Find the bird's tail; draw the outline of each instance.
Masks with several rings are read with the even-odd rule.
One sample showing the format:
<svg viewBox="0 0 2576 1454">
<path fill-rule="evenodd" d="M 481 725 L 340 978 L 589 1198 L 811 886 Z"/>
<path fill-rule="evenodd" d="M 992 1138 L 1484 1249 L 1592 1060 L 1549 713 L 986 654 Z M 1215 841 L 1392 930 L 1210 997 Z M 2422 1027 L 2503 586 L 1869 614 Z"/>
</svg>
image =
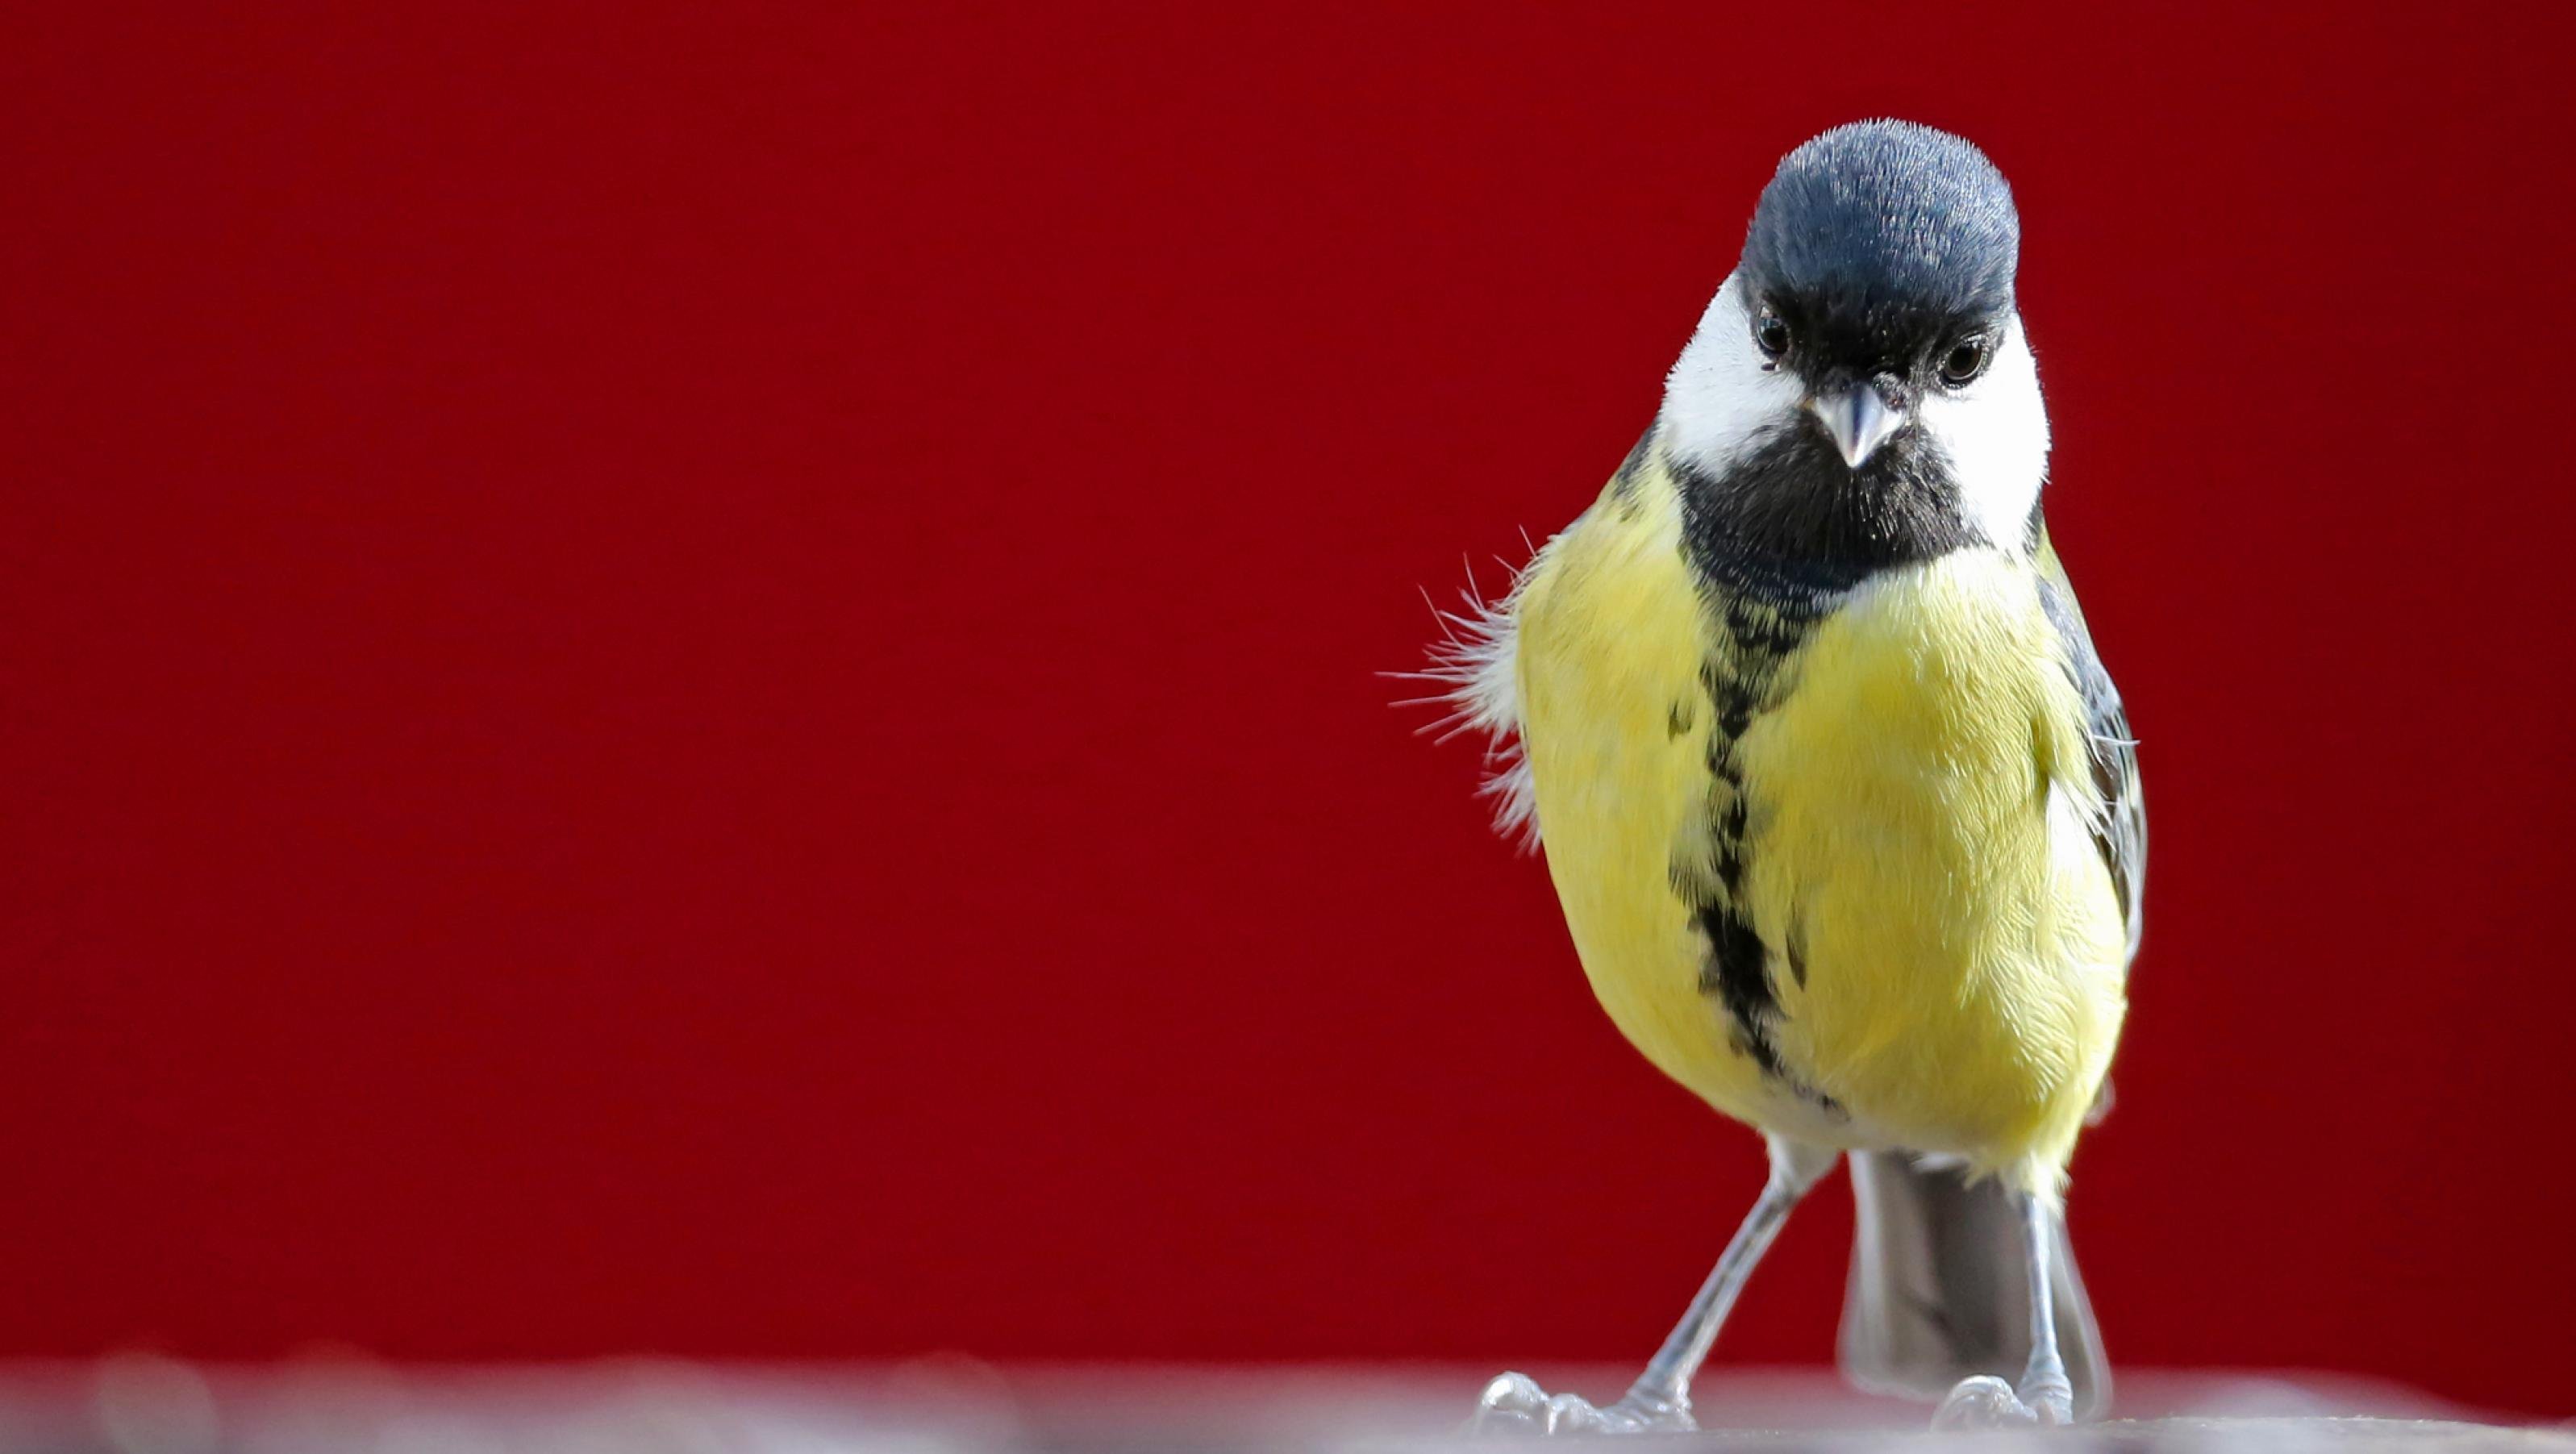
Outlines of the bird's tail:
<svg viewBox="0 0 2576 1454">
<path fill-rule="evenodd" d="M 1845 1377 L 1866 1391 L 1939 1399 L 1960 1379 L 1986 1373 L 2017 1381 L 2028 1354 L 2028 1282 L 2019 1215 L 2007 1191 L 1992 1179 L 1971 1187 L 1959 1170 L 1924 1166 L 1900 1152 L 1854 1152 L 1849 1158 L 1856 1208 L 1856 1236 L 1838 1350 Z M 2051 1274 L 2056 1329 L 2079 1417 L 2095 1416 L 2109 1403 L 2109 1375 L 2092 1311 L 2076 1268 L 2061 1214 L 2055 1222 Z"/>
</svg>

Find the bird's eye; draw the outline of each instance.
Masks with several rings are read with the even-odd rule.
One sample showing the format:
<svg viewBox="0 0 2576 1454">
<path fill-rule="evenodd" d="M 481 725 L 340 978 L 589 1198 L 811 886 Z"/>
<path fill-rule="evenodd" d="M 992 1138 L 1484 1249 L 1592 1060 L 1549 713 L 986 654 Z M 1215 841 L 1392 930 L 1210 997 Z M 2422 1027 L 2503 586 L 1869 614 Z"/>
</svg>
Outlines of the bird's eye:
<svg viewBox="0 0 2576 1454">
<path fill-rule="evenodd" d="M 1788 350 L 1791 340 L 1791 332 L 1786 322 L 1766 309 L 1756 320 L 1753 331 L 1756 344 L 1766 356 L 1776 360 Z"/>
<path fill-rule="evenodd" d="M 1973 382 L 1985 369 L 1991 357 L 1991 341 L 1987 336 L 1977 335 L 1958 341 L 1943 358 L 1939 370 L 1942 381 L 1953 388 Z"/>
</svg>

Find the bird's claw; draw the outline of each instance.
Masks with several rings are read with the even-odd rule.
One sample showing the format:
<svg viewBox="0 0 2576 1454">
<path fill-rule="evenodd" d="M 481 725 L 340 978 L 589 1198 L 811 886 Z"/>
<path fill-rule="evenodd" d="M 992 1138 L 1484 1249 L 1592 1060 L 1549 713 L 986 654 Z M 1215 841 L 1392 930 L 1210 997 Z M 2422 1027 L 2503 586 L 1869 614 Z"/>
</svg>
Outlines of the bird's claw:
<svg viewBox="0 0 2576 1454">
<path fill-rule="evenodd" d="M 2073 1423 L 2072 1389 L 2063 1378 L 2028 1380 L 2018 1392 L 1998 1376 L 1982 1375 L 1965 1379 L 1952 1388 L 1935 1415 L 1932 1426 L 1935 1430 L 1982 1430 L 2062 1426 Z"/>
<path fill-rule="evenodd" d="M 1696 1430 L 1687 1401 L 1660 1398 L 1633 1390 L 1610 1405 L 1597 1407 L 1576 1394 L 1548 1395 L 1535 1381 L 1519 1373 L 1505 1373 L 1487 1385 L 1468 1427 L 1472 1433 L 1502 1432 L 1536 1434 L 1613 1434 L 1659 1432 L 1688 1432 Z"/>
</svg>

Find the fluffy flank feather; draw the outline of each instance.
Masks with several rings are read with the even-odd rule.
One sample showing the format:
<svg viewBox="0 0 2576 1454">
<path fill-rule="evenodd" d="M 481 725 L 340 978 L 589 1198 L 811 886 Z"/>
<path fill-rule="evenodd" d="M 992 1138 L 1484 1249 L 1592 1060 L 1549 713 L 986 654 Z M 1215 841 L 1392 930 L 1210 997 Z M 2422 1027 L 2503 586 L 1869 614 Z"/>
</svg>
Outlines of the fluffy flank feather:
<svg viewBox="0 0 2576 1454">
<path fill-rule="evenodd" d="M 1520 738 L 1520 708 L 1516 676 L 1517 648 L 1516 605 L 1539 560 L 1535 558 L 1516 573 L 1500 598 L 1485 598 L 1471 579 L 1458 610 L 1435 610 L 1444 636 L 1429 648 L 1430 665 L 1416 676 L 1448 688 L 1432 699 L 1449 707 L 1448 714 L 1425 730 L 1448 736 L 1471 731 L 1486 736 L 1489 773 L 1479 793 L 1493 801 L 1496 830 L 1528 851 L 1538 843 L 1534 785 Z"/>
</svg>

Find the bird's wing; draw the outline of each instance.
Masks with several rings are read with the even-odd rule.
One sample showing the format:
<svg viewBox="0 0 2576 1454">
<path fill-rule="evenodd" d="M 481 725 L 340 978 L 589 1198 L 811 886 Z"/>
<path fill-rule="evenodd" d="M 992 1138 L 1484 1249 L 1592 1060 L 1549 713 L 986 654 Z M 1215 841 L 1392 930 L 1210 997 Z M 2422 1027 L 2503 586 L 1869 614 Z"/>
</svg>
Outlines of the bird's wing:
<svg viewBox="0 0 2576 1454">
<path fill-rule="evenodd" d="M 2062 566 L 2043 533 L 2038 554 L 2042 604 L 2063 645 L 2068 671 L 2085 705 L 2091 774 L 2104 809 L 2095 829 L 2095 842 L 2111 873 L 2125 929 L 2128 959 L 2135 960 L 2144 921 L 2142 898 L 2147 842 L 2145 813 L 2136 750 L 2120 695 L 2095 651 L 2077 600 Z"/>
</svg>

